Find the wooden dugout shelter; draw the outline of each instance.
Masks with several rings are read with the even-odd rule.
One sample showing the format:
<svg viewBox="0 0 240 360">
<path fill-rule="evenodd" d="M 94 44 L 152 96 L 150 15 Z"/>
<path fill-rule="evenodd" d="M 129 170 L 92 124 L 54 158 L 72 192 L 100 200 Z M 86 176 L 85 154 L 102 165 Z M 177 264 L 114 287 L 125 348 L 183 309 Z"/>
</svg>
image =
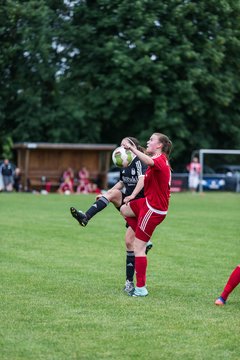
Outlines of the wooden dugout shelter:
<svg viewBox="0 0 240 360">
<path fill-rule="evenodd" d="M 107 175 L 111 162 L 111 153 L 116 148 L 117 144 L 88 144 L 52 143 L 29 143 L 25 142 L 14 144 L 13 148 L 17 153 L 17 166 L 21 169 L 22 175 L 22 182 L 24 189 L 28 190 L 30 185 L 32 190 L 40 190 L 44 182 L 49 182 L 55 190 L 59 185 L 59 181 L 61 176 L 66 169 L 70 167 L 74 170 L 75 177 L 77 178 L 78 171 L 85 166 L 89 171 L 91 180 L 97 180 L 100 187 L 106 190 L 107 186 Z"/>
</svg>

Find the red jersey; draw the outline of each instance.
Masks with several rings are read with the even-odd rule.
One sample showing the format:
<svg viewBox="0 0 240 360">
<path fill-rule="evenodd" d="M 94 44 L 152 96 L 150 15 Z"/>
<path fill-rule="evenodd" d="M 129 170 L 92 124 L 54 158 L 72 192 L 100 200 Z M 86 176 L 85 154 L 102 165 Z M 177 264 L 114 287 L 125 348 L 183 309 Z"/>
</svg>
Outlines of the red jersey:
<svg viewBox="0 0 240 360">
<path fill-rule="evenodd" d="M 148 206 L 152 207 L 152 210 L 164 211 L 168 210 L 170 194 L 171 174 L 171 170 L 169 165 L 168 160 L 165 154 L 161 154 L 153 157 L 154 165 L 148 167 L 145 174 L 144 187 L 144 192 Z"/>
</svg>

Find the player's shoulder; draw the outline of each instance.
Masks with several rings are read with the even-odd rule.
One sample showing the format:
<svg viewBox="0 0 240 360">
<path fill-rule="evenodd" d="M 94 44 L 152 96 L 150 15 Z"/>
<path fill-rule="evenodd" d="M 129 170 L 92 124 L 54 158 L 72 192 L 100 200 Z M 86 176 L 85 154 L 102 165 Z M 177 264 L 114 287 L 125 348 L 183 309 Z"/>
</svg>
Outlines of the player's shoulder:
<svg viewBox="0 0 240 360">
<path fill-rule="evenodd" d="M 162 154 L 159 155 L 152 158 L 154 161 L 155 165 L 157 165 L 161 167 L 170 167 L 170 165 L 168 159 L 166 155 L 162 153 Z"/>
<path fill-rule="evenodd" d="M 142 161 L 138 158 L 137 157 L 133 160 L 135 160 L 134 165 L 136 168 L 140 168 L 144 169 L 147 168 L 147 165 Z"/>
<path fill-rule="evenodd" d="M 134 164 L 139 164 L 143 165 L 146 164 L 142 161 L 136 156 L 132 162 L 133 163 L 134 161 Z"/>
<path fill-rule="evenodd" d="M 129 168 L 137 166 L 136 165 L 136 164 L 139 160 L 139 158 L 135 156 L 130 165 L 129 164 Z"/>
</svg>

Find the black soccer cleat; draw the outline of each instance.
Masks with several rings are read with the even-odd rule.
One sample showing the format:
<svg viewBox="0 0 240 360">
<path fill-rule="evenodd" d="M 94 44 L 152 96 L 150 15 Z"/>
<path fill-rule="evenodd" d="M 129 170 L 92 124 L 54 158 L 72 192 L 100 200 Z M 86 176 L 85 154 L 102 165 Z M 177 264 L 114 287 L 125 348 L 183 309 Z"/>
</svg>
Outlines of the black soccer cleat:
<svg viewBox="0 0 240 360">
<path fill-rule="evenodd" d="M 85 227 L 87 225 L 88 221 L 87 216 L 81 211 L 76 210 L 74 207 L 71 207 L 70 210 L 72 216 L 78 221 L 81 226 Z"/>
<path fill-rule="evenodd" d="M 152 250 L 150 249 L 154 246 L 153 245 L 151 241 L 148 241 L 146 245 L 145 254 L 147 255 L 149 251 L 150 250 Z"/>
</svg>

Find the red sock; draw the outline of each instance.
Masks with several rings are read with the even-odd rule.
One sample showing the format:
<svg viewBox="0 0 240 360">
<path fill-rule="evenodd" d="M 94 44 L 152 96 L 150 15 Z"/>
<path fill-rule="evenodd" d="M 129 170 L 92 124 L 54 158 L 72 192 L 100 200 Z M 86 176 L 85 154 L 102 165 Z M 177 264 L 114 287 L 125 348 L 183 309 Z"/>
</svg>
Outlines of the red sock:
<svg viewBox="0 0 240 360">
<path fill-rule="evenodd" d="M 147 257 L 145 256 L 138 256 L 136 257 L 135 258 L 135 265 L 136 279 L 137 281 L 136 286 L 138 287 L 142 287 L 146 285 L 146 279 L 147 261 Z"/>
<path fill-rule="evenodd" d="M 225 286 L 224 290 L 221 295 L 222 298 L 226 301 L 228 297 L 230 294 L 234 289 L 240 282 L 240 265 L 238 265 L 233 271 L 230 276 L 226 285 Z"/>
</svg>

